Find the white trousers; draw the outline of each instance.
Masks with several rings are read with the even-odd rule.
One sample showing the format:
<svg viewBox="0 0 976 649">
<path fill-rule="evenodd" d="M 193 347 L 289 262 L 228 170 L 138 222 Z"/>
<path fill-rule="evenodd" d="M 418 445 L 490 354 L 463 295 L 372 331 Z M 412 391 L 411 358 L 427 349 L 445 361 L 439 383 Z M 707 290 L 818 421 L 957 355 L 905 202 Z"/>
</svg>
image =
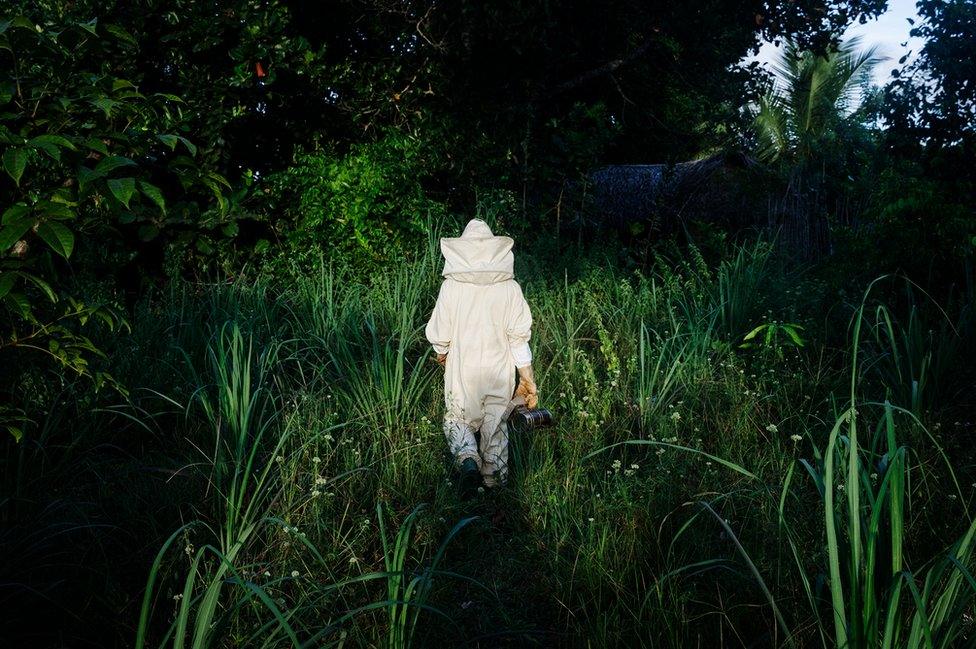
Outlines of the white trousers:
<svg viewBox="0 0 976 649">
<path fill-rule="evenodd" d="M 444 432 L 457 465 L 470 458 L 476 462 L 486 486 L 504 485 L 507 479 L 508 467 L 508 432 L 506 423 L 497 415 L 486 414 L 480 422 L 467 423 L 462 420 L 446 417 L 444 423 Z"/>
</svg>

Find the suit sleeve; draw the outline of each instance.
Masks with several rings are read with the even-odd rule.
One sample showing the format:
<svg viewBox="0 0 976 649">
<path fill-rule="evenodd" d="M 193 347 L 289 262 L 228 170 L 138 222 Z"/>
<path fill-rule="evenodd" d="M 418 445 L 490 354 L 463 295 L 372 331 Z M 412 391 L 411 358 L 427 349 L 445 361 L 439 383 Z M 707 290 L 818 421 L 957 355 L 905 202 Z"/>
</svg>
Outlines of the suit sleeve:
<svg viewBox="0 0 976 649">
<path fill-rule="evenodd" d="M 516 283 L 511 300 L 509 320 L 507 326 L 507 335 L 512 356 L 516 367 L 521 368 L 532 364 L 532 354 L 529 345 L 529 340 L 531 336 L 532 318 L 529 306 L 525 299 L 520 286 Z"/>
<path fill-rule="evenodd" d="M 451 344 L 452 320 L 453 309 L 450 308 L 448 284 L 445 280 L 441 285 L 435 306 L 425 329 L 425 335 L 437 354 L 447 354 Z"/>
</svg>

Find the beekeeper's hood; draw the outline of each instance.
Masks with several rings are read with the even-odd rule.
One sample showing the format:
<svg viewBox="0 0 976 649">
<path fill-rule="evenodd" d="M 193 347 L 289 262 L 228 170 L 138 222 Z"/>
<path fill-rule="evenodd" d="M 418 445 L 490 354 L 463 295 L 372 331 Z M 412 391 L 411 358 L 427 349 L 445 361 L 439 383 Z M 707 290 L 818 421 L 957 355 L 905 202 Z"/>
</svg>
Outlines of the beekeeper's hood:
<svg viewBox="0 0 976 649">
<path fill-rule="evenodd" d="M 466 226 L 461 236 L 457 238 L 441 238 L 440 244 L 445 263 L 442 275 L 463 282 L 481 284 L 490 284 L 510 279 L 514 276 L 514 256 L 512 250 L 514 242 L 510 237 L 494 236 L 486 223 L 478 219 L 472 219 Z"/>
</svg>

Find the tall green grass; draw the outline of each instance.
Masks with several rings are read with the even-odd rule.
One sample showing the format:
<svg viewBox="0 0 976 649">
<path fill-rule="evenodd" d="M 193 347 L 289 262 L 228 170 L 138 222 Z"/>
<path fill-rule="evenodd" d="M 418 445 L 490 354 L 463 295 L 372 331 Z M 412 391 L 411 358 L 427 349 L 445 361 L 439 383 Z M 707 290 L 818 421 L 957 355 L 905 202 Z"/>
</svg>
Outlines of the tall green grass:
<svg viewBox="0 0 976 649">
<path fill-rule="evenodd" d="M 202 457 L 194 466 L 207 480 L 208 501 L 216 505 L 210 515 L 189 523 L 174 532 L 162 546 L 149 573 L 136 636 L 136 647 L 146 647 L 151 618 L 160 608 L 158 583 L 170 576 L 183 586 L 174 598 L 178 608 L 157 644 L 161 646 L 204 648 L 222 644 L 222 636 L 236 627 L 238 616 L 254 616 L 258 631 L 248 641 L 276 647 L 283 640 L 298 648 L 329 633 L 352 613 L 342 609 L 316 611 L 326 624 L 313 630 L 303 628 L 299 620 L 313 608 L 311 600 L 323 593 L 362 582 L 387 580 L 390 599 L 379 604 L 390 609 L 390 647 L 410 647 L 420 612 L 426 605 L 431 579 L 449 541 L 473 519 L 461 520 L 444 540 L 430 567 L 404 585 L 410 534 L 421 508 L 406 517 L 391 551 L 387 549 L 384 515 L 379 505 L 380 536 L 387 554 L 387 570 L 333 583 L 316 583 L 314 573 L 331 574 L 323 553 L 276 514 L 287 491 L 293 490 L 284 454 L 297 455 L 316 440 L 313 436 L 292 444 L 296 420 L 280 397 L 275 372 L 284 361 L 279 355 L 282 344 L 274 341 L 257 352 L 253 338 L 242 333 L 239 327 L 230 322 L 219 329 L 207 351 L 207 373 L 195 375 L 194 404 L 201 410 L 205 424 L 192 444 Z M 310 574 L 294 571 L 289 575 L 275 576 L 258 568 L 267 563 L 258 559 L 275 529 L 283 529 L 312 556 L 312 564 L 303 566 Z M 289 603 L 274 596 L 290 582 L 309 581 L 308 587 Z M 190 566 L 172 563 L 171 550 L 182 545 Z M 323 491 L 345 476 L 341 475 L 315 481 Z M 342 425 L 320 429 L 319 436 L 337 433 Z M 354 613 L 379 607 L 375 605 L 360 606 Z M 192 543 L 202 535 L 204 541 L 198 549 Z"/>
<path fill-rule="evenodd" d="M 133 440 L 144 456 L 126 460 L 135 493 L 153 492 L 168 516 L 100 496 L 119 516 L 146 519 L 153 556 L 141 558 L 136 642 L 143 646 L 589 646 L 958 646 L 970 637 L 963 612 L 972 605 L 970 521 L 962 485 L 973 479 L 944 411 L 961 364 L 934 362 L 955 344 L 921 326 L 925 318 L 872 298 L 850 309 L 852 338 L 822 328 L 823 313 L 845 308 L 839 301 L 803 308 L 825 292 L 813 279 L 775 258 L 768 244 L 735 248 L 726 260 L 710 265 L 692 249 L 642 275 L 587 262 L 520 275 L 535 318 L 532 343 L 543 404 L 557 414 L 554 428 L 513 436 L 510 487 L 463 502 L 458 499 L 440 426 L 443 404 L 441 375 L 421 334 L 439 283 L 436 248 L 365 279 L 323 266 L 314 273 L 176 290 L 135 314 L 131 339 L 119 342 L 113 374 L 132 383 L 130 403 L 85 414 L 78 425 Z M 804 325 L 805 347 L 740 347 L 743 335 L 773 321 Z M 85 465 L 77 462 L 44 476 L 66 486 Z M 37 474 L 53 449 L 46 445 L 19 475 Z M 54 408 L 50 417 L 51 440 L 70 411 Z M 90 431 L 73 443 L 105 453 Z M 18 494 L 29 495 L 37 480 L 23 479 Z"/>
<path fill-rule="evenodd" d="M 879 406 L 866 401 L 857 390 L 858 368 L 866 312 L 872 284 L 852 320 L 850 385 L 847 403 L 829 433 L 825 449 L 813 448 L 818 463 L 803 462 L 823 498 L 834 644 L 841 647 L 951 647 L 967 641 L 969 630 L 965 618 L 976 596 L 976 584 L 971 575 L 976 521 L 971 521 L 962 536 L 946 551 L 937 553 L 928 564 L 912 569 L 906 559 L 904 543 L 910 534 L 906 504 L 910 499 L 910 448 L 898 442 L 895 415 L 901 411 L 909 425 L 922 425 L 916 417 L 886 401 Z M 896 335 L 886 308 L 878 305 L 892 358 L 897 356 L 901 341 Z M 880 406 L 883 415 L 873 431 L 859 429 L 864 410 Z M 950 462 L 946 461 L 951 482 L 947 491 L 954 498 L 959 485 Z M 929 437 L 939 453 L 948 461 L 935 438 Z"/>
</svg>

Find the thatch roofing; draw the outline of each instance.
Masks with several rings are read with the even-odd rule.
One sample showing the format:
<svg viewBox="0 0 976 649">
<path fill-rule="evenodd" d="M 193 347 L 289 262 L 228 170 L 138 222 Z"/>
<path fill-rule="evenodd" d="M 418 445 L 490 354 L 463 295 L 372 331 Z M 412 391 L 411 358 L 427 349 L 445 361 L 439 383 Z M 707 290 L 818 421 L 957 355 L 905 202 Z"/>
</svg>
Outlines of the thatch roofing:
<svg viewBox="0 0 976 649">
<path fill-rule="evenodd" d="M 663 199 L 679 196 L 686 200 L 697 194 L 707 193 L 715 189 L 711 180 L 717 171 L 722 170 L 753 167 L 755 163 L 750 157 L 740 154 L 718 154 L 703 159 L 670 164 L 643 164 L 611 165 L 596 169 L 589 176 L 595 206 L 605 219 L 612 222 L 624 222 L 645 218 L 656 211 Z"/>
</svg>

